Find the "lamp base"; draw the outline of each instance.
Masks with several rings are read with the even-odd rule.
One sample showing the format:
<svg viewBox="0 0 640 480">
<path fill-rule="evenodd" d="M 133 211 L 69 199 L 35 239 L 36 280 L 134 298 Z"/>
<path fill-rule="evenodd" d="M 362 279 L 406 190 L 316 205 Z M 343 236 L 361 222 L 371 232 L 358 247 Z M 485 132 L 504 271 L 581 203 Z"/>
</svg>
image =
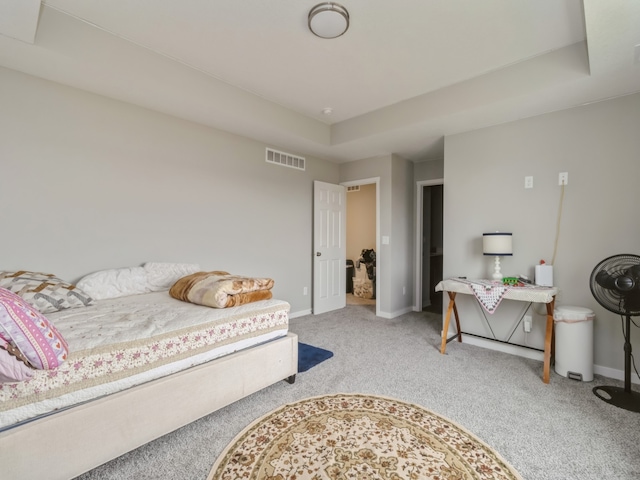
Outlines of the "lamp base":
<svg viewBox="0 0 640 480">
<path fill-rule="evenodd" d="M 500 258 L 499 256 L 495 256 L 494 267 L 494 272 L 492 275 L 493 280 L 500 281 L 504 278 L 501 272 L 500 265 Z"/>
</svg>

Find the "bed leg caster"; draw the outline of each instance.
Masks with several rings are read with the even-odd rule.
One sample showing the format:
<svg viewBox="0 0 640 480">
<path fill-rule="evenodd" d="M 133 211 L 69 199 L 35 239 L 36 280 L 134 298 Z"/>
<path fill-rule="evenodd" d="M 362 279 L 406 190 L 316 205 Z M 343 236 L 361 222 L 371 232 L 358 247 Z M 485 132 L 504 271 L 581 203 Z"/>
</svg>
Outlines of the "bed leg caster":
<svg viewBox="0 0 640 480">
<path fill-rule="evenodd" d="M 294 384 L 296 379 L 296 375 L 294 374 L 284 379 L 290 384 Z"/>
</svg>

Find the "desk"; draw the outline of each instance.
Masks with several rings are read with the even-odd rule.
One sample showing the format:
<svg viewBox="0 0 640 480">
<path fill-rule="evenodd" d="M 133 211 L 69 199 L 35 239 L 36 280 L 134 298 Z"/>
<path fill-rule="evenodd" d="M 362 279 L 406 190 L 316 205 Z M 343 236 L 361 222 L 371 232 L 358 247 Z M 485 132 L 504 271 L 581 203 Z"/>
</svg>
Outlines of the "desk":
<svg viewBox="0 0 640 480">
<path fill-rule="evenodd" d="M 554 323 L 553 317 L 555 301 L 558 289 L 554 287 L 525 286 L 527 287 L 509 287 L 501 299 L 521 301 L 532 303 L 542 303 L 546 304 L 547 321 L 546 326 L 544 354 L 543 383 L 549 383 L 551 357 L 552 355 Z M 473 295 L 475 299 L 474 291 L 469 282 L 453 279 L 446 279 L 436 284 L 435 291 L 446 291 L 450 299 L 445 318 L 444 326 L 442 331 L 441 354 L 445 354 L 447 342 L 457 337 L 458 342 L 462 342 L 462 334 L 455 300 L 457 293 Z M 447 340 L 447 336 L 452 311 L 454 314 L 458 333 Z"/>
</svg>

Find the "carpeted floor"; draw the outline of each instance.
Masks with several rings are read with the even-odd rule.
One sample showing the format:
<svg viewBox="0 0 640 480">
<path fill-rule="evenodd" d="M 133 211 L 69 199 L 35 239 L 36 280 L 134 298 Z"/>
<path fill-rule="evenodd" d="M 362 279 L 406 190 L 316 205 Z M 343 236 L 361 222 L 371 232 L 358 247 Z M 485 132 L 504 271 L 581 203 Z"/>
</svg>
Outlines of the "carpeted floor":
<svg viewBox="0 0 640 480">
<path fill-rule="evenodd" d="M 441 316 L 424 312 L 407 314 L 391 320 L 375 317 L 375 306 L 355 305 L 335 312 L 291 320 L 291 330 L 297 333 L 301 342 L 322 346 L 335 353 L 332 359 L 298 375 L 294 385 L 280 382 L 83 475 L 81 480 L 138 480 L 167 478 L 205 480 L 216 459 L 231 440 L 251 422 L 282 405 L 313 396 L 343 392 L 381 395 L 420 405 L 459 424 L 500 453 L 526 480 L 599 480 L 603 479 L 636 480 L 640 477 L 640 414 L 624 411 L 599 400 L 590 390 L 596 385 L 614 385 L 623 383 L 597 376 L 594 382 L 583 383 L 561 377 L 552 371 L 550 385 L 541 382 L 542 363 L 465 344 L 451 343 L 444 356 L 438 352 Z"/>
</svg>

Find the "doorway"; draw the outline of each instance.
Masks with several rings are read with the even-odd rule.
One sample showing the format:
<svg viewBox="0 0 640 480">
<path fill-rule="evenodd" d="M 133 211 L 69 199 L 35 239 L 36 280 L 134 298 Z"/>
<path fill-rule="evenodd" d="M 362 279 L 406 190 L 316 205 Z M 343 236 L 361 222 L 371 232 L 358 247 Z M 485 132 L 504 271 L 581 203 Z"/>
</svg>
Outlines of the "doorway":
<svg viewBox="0 0 640 480">
<path fill-rule="evenodd" d="M 417 187 L 416 223 L 417 227 L 416 246 L 416 286 L 414 311 L 421 311 L 425 310 L 440 314 L 442 313 L 442 292 L 435 292 L 435 287 L 443 276 L 443 195 L 444 183 L 442 179 L 418 182 Z"/>
<path fill-rule="evenodd" d="M 380 313 L 380 262 L 379 239 L 380 226 L 379 209 L 379 178 L 371 178 L 342 183 L 347 189 L 346 200 L 347 207 L 346 232 L 346 285 L 347 289 L 346 300 L 347 305 L 375 305 L 376 315 Z M 371 261 L 370 252 L 363 258 L 362 254 L 363 250 L 375 252 L 375 261 Z"/>
</svg>

